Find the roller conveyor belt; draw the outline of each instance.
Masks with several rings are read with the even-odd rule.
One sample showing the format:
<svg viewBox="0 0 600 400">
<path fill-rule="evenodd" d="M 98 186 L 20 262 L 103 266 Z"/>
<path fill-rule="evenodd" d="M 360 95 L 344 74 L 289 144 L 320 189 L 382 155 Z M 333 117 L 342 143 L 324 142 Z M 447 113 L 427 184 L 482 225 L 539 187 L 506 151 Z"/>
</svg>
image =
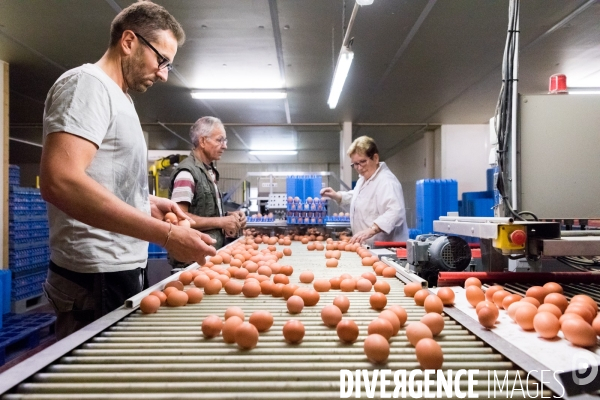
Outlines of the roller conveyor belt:
<svg viewBox="0 0 600 400">
<path fill-rule="evenodd" d="M 374 369 L 407 370 L 420 369 L 413 346 L 408 343 L 403 327 L 391 340 L 391 354 L 386 364 L 374 365 L 367 360 L 363 348 L 368 323 L 378 316 L 379 312 L 370 308 L 369 293 L 344 293 L 350 300 L 350 309 L 343 317 L 355 320 L 360 330 L 360 336 L 354 344 L 343 344 L 339 340 L 335 329 L 326 327 L 320 317 L 321 308 L 331 303 L 341 291 L 334 290 L 321 294 L 320 303 L 295 315 L 288 314 L 285 299 L 264 295 L 249 299 L 241 295 L 228 295 L 223 291 L 217 295 L 205 295 L 201 303 L 177 308 L 161 307 L 156 314 L 145 315 L 137 310 L 67 354 L 61 357 L 2 397 L 6 399 L 326 399 L 340 398 L 340 370 Z M 475 392 L 481 398 L 488 398 L 488 371 L 508 371 L 509 381 L 518 375 L 524 379 L 527 374 L 451 318 L 445 316 L 445 329 L 436 338 L 444 352 L 443 370 L 477 369 Z M 214 313 L 222 317 L 228 306 L 241 306 L 247 317 L 256 310 L 268 310 L 274 315 L 274 324 L 269 331 L 261 333 L 257 347 L 248 351 L 239 350 L 235 344 L 227 344 L 219 337 L 205 340 L 200 329 L 203 318 Z M 317 278 L 331 278 L 346 273 L 356 276 L 373 269 L 362 266 L 357 253 L 343 252 L 338 268 L 326 268 L 323 251 L 306 251 L 306 245 L 292 242 L 293 255 L 282 260 L 281 264 L 291 264 L 295 270 L 289 281 L 301 287 L 310 286 L 298 282 L 300 272 L 311 269 Z M 404 296 L 402 282 L 395 278 L 379 278 L 390 282 L 391 292 L 387 296 L 389 305 L 402 305 L 408 312 L 408 323 L 419 320 L 425 313 L 424 308 L 415 305 L 413 299 Z M 306 335 L 299 345 L 289 345 L 283 340 L 282 327 L 288 319 L 298 319 L 305 325 Z M 519 398 L 522 392 L 515 392 L 511 398 Z M 505 392 L 497 394 L 496 398 L 507 396 Z M 527 385 L 536 385 L 530 378 Z M 393 381 L 388 390 L 393 391 Z"/>
</svg>

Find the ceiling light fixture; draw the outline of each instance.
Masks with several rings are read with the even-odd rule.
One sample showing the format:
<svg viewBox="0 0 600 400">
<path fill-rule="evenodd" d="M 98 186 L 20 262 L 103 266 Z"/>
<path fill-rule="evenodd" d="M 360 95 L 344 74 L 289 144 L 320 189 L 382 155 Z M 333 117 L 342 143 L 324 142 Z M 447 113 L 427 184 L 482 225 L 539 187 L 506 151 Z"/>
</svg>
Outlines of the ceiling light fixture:
<svg viewBox="0 0 600 400">
<path fill-rule="evenodd" d="M 250 153 L 248 154 L 259 156 L 259 155 L 266 156 L 292 155 L 296 155 L 297 154 L 297 150 L 253 150 L 248 152 Z"/>
<path fill-rule="evenodd" d="M 571 94 L 600 94 L 600 87 L 568 87 L 568 93 Z"/>
<path fill-rule="evenodd" d="M 283 99 L 287 98 L 287 93 L 283 90 L 195 90 L 191 92 L 192 99 L 239 99 L 241 100 L 246 99 Z"/>
<path fill-rule="evenodd" d="M 340 96 L 352 62 L 354 54 L 351 49 L 350 34 L 356 15 L 360 6 L 364 6 L 372 4 L 374 0 L 357 0 L 354 6 L 348 25 L 343 41 L 336 65 L 336 66 L 328 100 L 329 109 L 335 109 L 337 105 Z"/>
</svg>

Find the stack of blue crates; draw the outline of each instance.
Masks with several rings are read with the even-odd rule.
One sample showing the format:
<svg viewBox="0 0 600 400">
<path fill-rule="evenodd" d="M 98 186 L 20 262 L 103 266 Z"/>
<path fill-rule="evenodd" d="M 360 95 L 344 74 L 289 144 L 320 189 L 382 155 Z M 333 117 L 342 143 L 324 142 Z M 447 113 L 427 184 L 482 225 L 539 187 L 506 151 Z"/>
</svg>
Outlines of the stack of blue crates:
<svg viewBox="0 0 600 400">
<path fill-rule="evenodd" d="M 320 196 L 320 191 L 322 188 L 322 176 L 318 175 L 300 175 L 296 176 L 288 176 L 286 179 L 286 193 L 288 198 L 287 211 L 287 224 L 303 224 L 322 225 L 326 223 L 327 211 L 327 202 L 322 202 Z"/>
<path fill-rule="evenodd" d="M 448 212 L 458 212 L 458 185 L 456 180 L 444 179 L 426 179 L 417 181 L 416 186 L 416 207 L 417 229 L 422 234 L 434 233 L 433 228 L 433 221 L 439 219 L 440 216 L 446 216 Z"/>
<path fill-rule="evenodd" d="M 21 187 L 12 185 L 10 189 L 9 196 L 9 268 L 12 274 L 11 295 L 12 302 L 33 298 L 42 294 L 42 286 L 47 274 L 50 253 L 49 248 L 49 231 L 46 204 L 42 198 L 39 189 Z"/>
<path fill-rule="evenodd" d="M 498 171 L 497 167 L 493 168 L 490 168 L 486 171 L 487 191 L 475 192 L 464 192 L 462 195 L 462 200 L 459 205 L 459 214 L 462 216 L 485 217 L 494 217 L 494 206 L 499 203 L 499 194 L 495 184 L 495 175 Z"/>
<path fill-rule="evenodd" d="M 153 243 L 149 243 L 148 252 L 148 259 L 166 259 L 167 257 L 167 250 L 162 247 Z"/>
</svg>

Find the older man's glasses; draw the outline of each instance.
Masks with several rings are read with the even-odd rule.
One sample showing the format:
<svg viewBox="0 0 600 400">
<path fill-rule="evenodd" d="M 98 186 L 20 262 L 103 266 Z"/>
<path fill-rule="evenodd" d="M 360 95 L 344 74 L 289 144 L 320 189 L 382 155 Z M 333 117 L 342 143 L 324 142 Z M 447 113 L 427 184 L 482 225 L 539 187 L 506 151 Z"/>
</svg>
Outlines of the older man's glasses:
<svg viewBox="0 0 600 400">
<path fill-rule="evenodd" d="M 211 138 L 210 139 L 215 141 L 216 142 L 221 146 L 227 145 L 228 141 L 226 138 L 222 138 L 223 137 L 219 138 L 215 138 L 217 139 Z"/>
<path fill-rule="evenodd" d="M 157 51 L 157 49 L 153 46 L 143 37 L 139 34 L 134 32 L 135 35 L 147 46 L 157 55 L 158 67 L 158 69 L 167 69 L 167 71 L 171 71 L 173 67 L 172 64 L 169 59 L 165 57 Z"/>
<path fill-rule="evenodd" d="M 368 159 L 364 159 L 364 160 L 359 161 L 355 163 L 351 163 L 350 165 L 352 168 L 357 169 L 360 165 L 360 167 L 364 167 L 368 161 Z"/>
</svg>

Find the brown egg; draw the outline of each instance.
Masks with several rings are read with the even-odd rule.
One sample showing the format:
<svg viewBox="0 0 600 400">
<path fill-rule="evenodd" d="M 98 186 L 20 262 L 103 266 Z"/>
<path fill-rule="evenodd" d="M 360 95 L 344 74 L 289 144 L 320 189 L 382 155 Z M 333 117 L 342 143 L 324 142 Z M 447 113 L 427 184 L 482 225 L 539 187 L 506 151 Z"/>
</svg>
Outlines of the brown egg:
<svg viewBox="0 0 600 400">
<path fill-rule="evenodd" d="M 553 282 L 549 282 L 543 285 L 543 287 L 547 293 L 556 293 L 563 294 L 563 289 L 561 285 L 557 283 Z"/>
<path fill-rule="evenodd" d="M 440 345 L 434 339 L 424 338 L 418 342 L 415 347 L 415 351 L 417 359 L 420 365 L 423 370 L 437 370 L 442 368 L 443 362 L 443 353 Z"/>
<path fill-rule="evenodd" d="M 210 258 L 210 262 L 211 262 L 215 265 L 217 265 L 222 264 L 223 260 L 223 258 L 219 255 L 215 255 Z"/>
<path fill-rule="evenodd" d="M 231 260 L 230 265 L 231 267 L 238 268 L 242 266 L 242 261 L 234 258 L 234 259 Z M 231 274 L 231 271 L 230 272 Z"/>
<path fill-rule="evenodd" d="M 509 294 L 508 296 L 504 297 L 504 299 L 502 301 L 502 307 L 503 309 L 508 310 L 509 306 L 513 303 L 521 300 L 522 298 L 523 297 L 517 294 Z"/>
<path fill-rule="evenodd" d="M 325 279 L 318 279 L 313 282 L 313 286 L 316 291 L 319 292 L 328 292 L 331 288 L 331 282 Z"/>
<path fill-rule="evenodd" d="M 561 327 L 559 321 L 558 317 L 552 313 L 545 311 L 538 311 L 533 320 L 533 325 L 535 330 L 539 336 L 545 339 L 552 339 L 556 337 Z"/>
<path fill-rule="evenodd" d="M 304 294 L 300 296 L 303 298 L 305 306 L 309 306 L 308 307 L 316 305 L 319 301 L 320 300 L 320 296 L 318 292 L 313 289 L 305 289 L 303 293 Z"/>
<path fill-rule="evenodd" d="M 242 283 L 236 281 L 230 280 L 224 286 L 224 288 L 227 294 L 234 295 L 240 294 L 242 291 L 243 287 Z"/>
<path fill-rule="evenodd" d="M 223 286 L 222 282 L 220 280 L 216 279 L 212 279 L 205 285 L 204 290 L 205 294 L 210 295 L 214 295 L 219 293 Z"/>
<path fill-rule="evenodd" d="M 150 292 L 150 295 L 153 295 L 159 298 L 161 303 L 160 304 L 161 306 L 166 304 L 167 296 L 164 292 L 157 290 Z"/>
<path fill-rule="evenodd" d="M 210 280 L 210 278 L 205 274 L 200 274 L 194 278 L 194 285 L 199 288 L 203 288 Z"/>
<path fill-rule="evenodd" d="M 451 288 L 447 287 L 443 287 L 438 290 L 437 295 L 442 301 L 443 305 L 448 306 L 452 306 L 454 303 L 455 298 L 455 294 L 453 290 Z"/>
<path fill-rule="evenodd" d="M 188 304 L 196 304 L 201 302 L 203 298 L 203 292 L 198 288 L 193 287 L 185 291 L 185 292 L 188 296 Z"/>
<path fill-rule="evenodd" d="M 243 319 L 236 315 L 233 315 L 226 319 L 225 323 L 223 324 L 222 333 L 223 338 L 226 343 L 235 343 L 235 332 L 238 327 L 244 322 Z"/>
<path fill-rule="evenodd" d="M 287 305 L 288 311 L 292 314 L 296 314 L 301 312 L 304 307 L 304 301 L 301 296 L 293 295 L 287 300 Z"/>
<path fill-rule="evenodd" d="M 383 310 L 387 304 L 387 297 L 383 294 L 378 292 L 371 294 L 369 301 L 372 308 L 376 310 Z"/>
<path fill-rule="evenodd" d="M 237 316 L 238 317 L 243 321 L 245 320 L 245 316 L 244 312 L 241 307 L 235 306 L 231 306 L 226 309 L 224 316 L 225 320 L 226 320 L 233 316 Z"/>
<path fill-rule="evenodd" d="M 427 313 L 431 312 L 435 312 L 440 314 L 443 312 L 443 308 L 444 306 L 441 299 L 436 295 L 435 294 L 431 294 L 425 298 L 424 305 L 425 310 Z"/>
<path fill-rule="evenodd" d="M 377 318 L 369 323 L 368 328 L 368 335 L 375 334 L 379 334 L 383 336 L 388 340 L 390 339 L 393 334 L 393 327 L 390 321 L 386 319 L 382 318 Z"/>
<path fill-rule="evenodd" d="M 524 304 L 516 310 L 515 315 L 515 320 L 520 327 L 524 330 L 533 330 L 534 328 L 533 324 L 533 320 L 537 312 L 537 308 L 533 305 L 531 306 Z"/>
<path fill-rule="evenodd" d="M 502 309 L 503 307 L 503 300 L 511 294 L 508 291 L 504 290 L 497 290 L 492 297 L 492 301 L 496 304 L 496 306 Z"/>
<path fill-rule="evenodd" d="M 503 287 L 499 285 L 493 285 L 495 286 L 488 287 L 485 293 L 486 300 L 491 301 L 493 301 L 493 296 L 497 291 L 502 290 L 503 290 Z"/>
<path fill-rule="evenodd" d="M 370 292 L 373 286 L 370 280 L 364 278 L 360 278 L 356 283 L 356 289 L 360 292 Z"/>
<path fill-rule="evenodd" d="M 592 327 L 595 331 L 598 336 L 600 336 L 600 316 L 598 316 L 593 320 L 592 325 Z"/>
<path fill-rule="evenodd" d="M 349 300 L 346 296 L 342 295 L 338 295 L 333 301 L 333 305 L 337 306 L 341 311 L 342 313 L 346 313 L 348 310 L 350 306 L 350 304 Z"/>
<path fill-rule="evenodd" d="M 176 291 L 178 291 L 180 290 L 172 286 L 170 287 L 168 287 L 163 290 L 163 293 L 168 297 L 169 294 Z"/>
<path fill-rule="evenodd" d="M 341 321 L 337 324 L 336 329 L 338 336 L 342 342 L 349 343 L 353 343 L 358 337 L 359 333 L 359 329 L 357 325 L 353 320 L 346 319 Z"/>
<path fill-rule="evenodd" d="M 256 311 L 250 315 L 249 322 L 256 327 L 259 332 L 264 332 L 268 330 L 272 326 L 274 321 L 273 317 L 271 313 L 267 311 Z"/>
<path fill-rule="evenodd" d="M 364 342 L 364 350 L 365 354 L 369 360 L 373 363 L 381 363 L 385 362 L 388 358 L 390 353 L 390 347 L 389 343 L 387 339 L 381 335 L 377 334 L 371 334 L 373 335 L 368 335 Z"/>
<path fill-rule="evenodd" d="M 329 281 L 331 285 L 331 289 L 336 290 L 340 290 L 341 278 L 337 277 L 335 278 L 331 278 Z"/>
<path fill-rule="evenodd" d="M 535 298 L 533 297 L 524 297 L 521 301 L 530 303 L 531 304 L 535 306 L 536 308 L 540 306 L 541 303 Z"/>
<path fill-rule="evenodd" d="M 488 300 L 481 302 L 476 306 L 476 313 L 478 313 L 482 307 L 489 307 L 494 313 L 496 319 L 498 318 L 499 314 L 499 310 L 497 306 L 491 301 L 486 301 Z"/>
<path fill-rule="evenodd" d="M 260 266 L 257 271 L 258 274 L 261 275 L 268 277 L 270 277 L 272 273 L 272 272 L 271 268 L 265 265 L 264 266 Z"/>
<path fill-rule="evenodd" d="M 221 281 L 222 285 L 225 285 L 230 279 L 226 275 L 218 274 L 215 279 L 217 279 Z"/>
<path fill-rule="evenodd" d="M 173 287 L 180 291 L 183 290 L 184 286 L 183 283 L 177 280 L 175 281 L 171 281 L 166 284 L 163 290 L 169 287 Z"/>
<path fill-rule="evenodd" d="M 427 325 L 421 322 L 411 322 L 406 328 L 406 333 L 408 341 L 415 347 L 418 341 L 424 338 L 428 338 L 432 339 L 433 337 L 432 331 L 430 329 Z"/>
<path fill-rule="evenodd" d="M 424 306 L 425 299 L 431 294 L 428 289 L 421 289 L 415 293 L 414 298 L 415 304 L 419 306 Z"/>
<path fill-rule="evenodd" d="M 471 286 L 476 286 L 480 288 L 482 287 L 482 283 L 478 278 L 474 277 L 467 278 L 464 285 L 465 289 Z"/>
<path fill-rule="evenodd" d="M 340 289 L 345 292 L 352 292 L 354 291 L 356 286 L 356 282 L 351 278 L 347 278 L 349 279 L 343 279 L 340 284 Z"/>
<path fill-rule="evenodd" d="M 387 269 L 387 265 L 383 263 L 376 263 L 372 266 L 374 267 L 374 271 L 377 276 L 382 276 L 384 271 L 386 267 Z"/>
<path fill-rule="evenodd" d="M 238 326 L 234 333 L 234 338 L 237 345 L 242 349 L 251 349 L 257 346 L 259 335 L 257 328 L 252 324 L 248 322 L 244 322 Z"/>
<path fill-rule="evenodd" d="M 273 279 L 273 282 L 276 283 L 281 283 L 285 285 L 289 284 L 289 279 L 286 275 L 282 274 L 276 274 Z"/>
<path fill-rule="evenodd" d="M 497 319 L 497 316 L 493 308 L 489 306 L 481 307 L 477 313 L 478 319 L 481 325 L 486 328 L 489 329 L 493 328 Z"/>
<path fill-rule="evenodd" d="M 203 320 L 201 329 L 203 333 L 206 338 L 212 338 L 216 336 L 221 332 L 223 325 L 223 321 L 216 315 L 209 315 Z"/>
<path fill-rule="evenodd" d="M 272 296 L 275 297 L 282 297 L 283 293 L 283 289 L 285 285 L 281 283 L 276 283 L 272 285 Z"/>
<path fill-rule="evenodd" d="M 167 303 L 169 306 L 176 307 L 183 306 L 187 304 L 188 300 L 188 296 L 185 292 L 177 290 L 170 293 L 167 297 Z"/>
<path fill-rule="evenodd" d="M 594 316 L 597 315 L 598 307 L 597 303 L 590 297 L 586 295 L 576 295 L 572 297 L 571 302 L 573 304 L 581 302 L 585 302 L 586 303 L 590 306 L 591 310 L 594 314 Z"/>
<path fill-rule="evenodd" d="M 330 268 L 334 268 L 338 266 L 338 260 L 335 258 L 328 258 L 326 261 L 326 267 Z"/>
<path fill-rule="evenodd" d="M 326 326 L 331 327 L 336 327 L 338 323 L 342 320 L 342 313 L 338 307 L 334 305 L 326 305 L 321 311 L 321 318 Z"/>
<path fill-rule="evenodd" d="M 387 267 L 383 269 L 382 274 L 383 277 L 392 278 L 394 278 L 396 275 L 396 269 L 392 267 Z"/>
<path fill-rule="evenodd" d="M 311 271 L 304 271 L 300 274 L 299 278 L 300 282 L 305 283 L 309 283 L 313 282 L 314 278 L 314 273 Z"/>
<path fill-rule="evenodd" d="M 289 299 L 298 289 L 300 287 L 294 284 L 288 284 L 283 287 L 283 289 L 282 294 L 284 299 Z"/>
<path fill-rule="evenodd" d="M 265 280 L 260 283 L 261 291 L 261 293 L 267 295 L 271 295 L 273 290 L 273 282 L 269 280 Z"/>
<path fill-rule="evenodd" d="M 401 327 L 399 318 L 393 311 L 389 310 L 384 310 L 379 314 L 379 318 L 382 318 L 388 320 L 392 326 L 393 329 L 392 336 L 395 336 L 398 332 L 400 328 Z"/>
<path fill-rule="evenodd" d="M 528 289 L 526 293 L 526 297 L 532 297 L 539 301 L 540 304 L 544 303 L 544 299 L 548 293 L 546 289 L 545 289 L 541 286 L 533 286 Z"/>
<path fill-rule="evenodd" d="M 225 252 L 221 252 L 217 255 L 220 255 L 222 257 L 224 265 L 225 264 L 230 264 L 232 258 L 231 255 Z"/>
<path fill-rule="evenodd" d="M 370 272 L 366 272 L 362 274 L 361 277 L 365 279 L 368 279 L 371 283 L 373 285 L 377 282 L 377 278 L 376 275 Z"/>
<path fill-rule="evenodd" d="M 374 290 L 377 292 L 385 294 L 387 294 L 389 293 L 391 288 L 388 282 L 382 280 L 378 280 L 380 281 L 375 282 L 374 286 Z"/>
<path fill-rule="evenodd" d="M 597 343 L 597 337 L 596 333 L 590 324 L 583 320 L 575 318 L 571 318 L 564 321 L 561 326 L 561 329 L 566 339 L 574 345 L 581 347 L 594 347 Z"/>
<path fill-rule="evenodd" d="M 281 272 L 281 265 L 277 263 L 273 263 L 269 266 L 270 270 L 271 268 L 272 274 L 277 274 Z"/>
<path fill-rule="evenodd" d="M 583 304 L 580 304 L 576 303 L 574 304 L 570 304 L 565 311 L 565 314 L 571 313 L 575 313 L 581 316 L 590 326 L 594 318 L 594 316 L 590 309 Z"/>
<path fill-rule="evenodd" d="M 583 319 L 579 314 L 571 313 L 567 313 L 569 314 L 564 314 L 559 318 L 559 322 L 561 325 L 562 327 L 563 322 L 567 320 L 568 319 L 578 319 L 583 320 Z"/>
<path fill-rule="evenodd" d="M 404 286 L 404 292 L 405 296 L 410 297 L 414 297 L 417 292 L 422 289 L 421 283 L 419 282 L 412 282 Z"/>
<path fill-rule="evenodd" d="M 191 272 L 189 271 L 183 271 L 179 276 L 179 281 L 182 282 L 183 285 L 187 285 L 191 283 L 193 278 L 193 276 Z"/>
<path fill-rule="evenodd" d="M 556 292 L 550 292 L 544 299 L 544 304 L 551 304 L 556 306 L 561 312 L 561 315 L 565 311 L 569 303 L 567 299 L 563 294 Z"/>
<path fill-rule="evenodd" d="M 332 253 L 332 258 L 338 259 L 338 261 L 341 257 L 341 251 L 337 250 L 334 250 Z"/>
<path fill-rule="evenodd" d="M 445 323 L 443 317 L 438 313 L 426 313 L 420 320 L 420 322 L 428 326 L 431 331 L 433 336 L 439 335 L 442 331 L 444 327 Z"/>
<path fill-rule="evenodd" d="M 472 307 L 476 307 L 479 303 L 485 300 L 485 295 L 483 291 L 479 286 L 475 285 L 471 285 L 466 288 L 466 296 L 467 300 Z"/>
<path fill-rule="evenodd" d="M 307 246 L 307 250 L 310 251 L 314 251 L 316 249 L 316 245 L 313 243 L 309 243 Z"/>
<path fill-rule="evenodd" d="M 142 299 L 140 303 L 140 307 L 141 311 L 145 314 L 149 314 L 154 313 L 158 310 L 161 304 L 161 299 L 158 297 L 154 295 L 151 294 L 146 296 Z"/>
<path fill-rule="evenodd" d="M 238 279 L 245 279 L 249 273 L 249 271 L 248 270 L 244 268 L 239 268 L 235 273 L 234 277 Z"/>
<path fill-rule="evenodd" d="M 404 326 L 407 320 L 407 313 L 405 309 L 401 306 L 397 305 L 393 305 L 388 308 L 388 309 L 396 314 L 400 322 L 400 327 Z"/>
<path fill-rule="evenodd" d="M 248 282 L 248 281 L 243 285 L 242 292 L 245 297 L 251 298 L 258 297 L 262 290 L 260 283 L 256 282 Z"/>
<path fill-rule="evenodd" d="M 538 313 L 541 312 L 549 312 L 556 316 L 557 320 L 558 319 L 562 316 L 562 313 L 560 309 L 555 305 L 550 303 L 546 303 L 541 305 L 538 308 Z"/>
<path fill-rule="evenodd" d="M 293 344 L 299 343 L 303 338 L 305 334 L 305 330 L 304 326 L 301 321 L 295 320 L 288 320 L 283 327 L 283 334 L 284 338 L 288 343 Z"/>
</svg>

